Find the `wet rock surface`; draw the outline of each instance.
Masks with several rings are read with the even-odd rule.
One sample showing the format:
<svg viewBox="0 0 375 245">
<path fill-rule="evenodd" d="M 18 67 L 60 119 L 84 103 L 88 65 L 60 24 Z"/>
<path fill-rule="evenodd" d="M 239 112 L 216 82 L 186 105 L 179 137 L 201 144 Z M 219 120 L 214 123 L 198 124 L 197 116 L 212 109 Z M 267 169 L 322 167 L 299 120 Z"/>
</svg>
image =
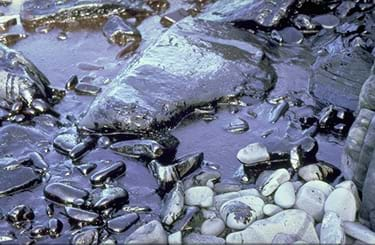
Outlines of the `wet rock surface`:
<svg viewBox="0 0 375 245">
<path fill-rule="evenodd" d="M 226 1 L 168 1 L 164 0 L 132 1 L 73 1 L 21 0 L 0 6 L 0 12 L 5 14 L 0 20 L 0 42 L 12 48 L 2 48 L 3 95 L 0 101 L 0 182 L 1 226 L 0 241 L 30 244 L 60 243 L 83 244 L 165 243 L 219 243 L 268 242 L 283 243 L 306 242 L 373 242 L 373 187 L 372 100 L 374 39 L 373 5 L 368 1 Z M 353 181 L 343 181 L 340 170 L 349 178 L 353 177 Z M 344 164 L 339 166 L 342 151 Z"/>
<path fill-rule="evenodd" d="M 162 35 L 156 43 L 147 49 L 140 59 L 134 62 L 124 74 L 119 76 L 117 80 L 93 102 L 88 112 L 80 122 L 81 126 L 89 130 L 113 130 L 131 132 L 135 134 L 150 131 L 161 125 L 176 125 L 181 118 L 190 112 L 193 108 L 213 102 L 227 95 L 242 92 L 254 96 L 262 97 L 274 84 L 276 78 L 274 71 L 261 56 L 263 51 L 258 46 L 255 38 L 247 33 L 229 26 L 207 21 L 186 18 L 172 27 Z M 157 84 L 163 89 L 156 94 L 152 88 Z M 161 80 L 152 75 L 156 73 L 160 74 Z M 164 58 L 166 53 L 170 54 L 168 59 Z M 226 71 L 231 71 L 233 75 L 229 78 L 229 73 Z M 173 44 L 169 45 L 172 37 Z M 227 84 L 230 79 L 231 84 Z M 189 82 L 189 86 L 184 85 Z M 254 60 L 254 56 L 258 58 Z"/>
</svg>

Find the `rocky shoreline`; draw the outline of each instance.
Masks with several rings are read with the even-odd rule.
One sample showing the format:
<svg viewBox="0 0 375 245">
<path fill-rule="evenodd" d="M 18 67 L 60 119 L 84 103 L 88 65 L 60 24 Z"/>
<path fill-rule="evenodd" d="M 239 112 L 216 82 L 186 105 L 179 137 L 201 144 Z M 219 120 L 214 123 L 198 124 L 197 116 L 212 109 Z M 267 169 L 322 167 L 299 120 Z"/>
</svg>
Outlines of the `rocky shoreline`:
<svg viewBox="0 0 375 245">
<path fill-rule="evenodd" d="M 19 17 L 1 16 L 3 32 L 0 42 L 0 139 L 0 242 L 11 243 L 132 244 L 185 244 L 312 243 L 345 244 L 375 243 L 374 189 L 375 119 L 375 64 L 375 5 L 369 0 L 344 1 L 296 0 L 265 1 L 243 0 L 192 1 L 140 0 L 78 1 L 24 0 L 18 10 Z M 23 32 L 19 34 L 7 32 L 14 29 Z"/>
</svg>

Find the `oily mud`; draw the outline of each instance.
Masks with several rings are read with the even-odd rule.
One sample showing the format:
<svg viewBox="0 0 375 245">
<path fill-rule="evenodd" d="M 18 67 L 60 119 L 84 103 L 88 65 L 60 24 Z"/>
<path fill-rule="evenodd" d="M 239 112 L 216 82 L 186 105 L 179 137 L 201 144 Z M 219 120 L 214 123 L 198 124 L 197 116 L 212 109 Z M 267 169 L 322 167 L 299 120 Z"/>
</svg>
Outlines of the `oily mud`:
<svg viewBox="0 0 375 245">
<path fill-rule="evenodd" d="M 4 15 L 18 15 L 16 24 L 10 24 L 4 40 L 12 51 L 4 46 L 5 53 L 21 54 L 19 60 L 30 62 L 32 67 L 21 62 L 15 67 L 11 55 L 2 56 L 1 71 L 23 79 L 1 86 L 0 166 L 1 240 L 11 243 L 88 243 L 141 241 L 134 231 L 148 223 L 156 230 L 161 228 L 152 221 L 161 219 L 169 233 L 182 230 L 187 234 L 196 228 L 194 217 L 198 217 L 199 208 L 173 205 L 181 196 L 181 186 L 204 185 L 210 180 L 241 190 L 253 185 L 257 173 L 249 163 L 242 165 L 237 156 L 239 150 L 252 143 L 260 143 L 268 149 L 271 166 L 257 166 L 260 170 L 288 167 L 296 155 L 300 165 L 320 163 L 336 170 L 331 182 L 338 182 L 341 156 L 348 131 L 354 120 L 361 86 L 370 75 L 374 55 L 373 6 L 366 0 L 343 5 L 338 1 L 282 1 L 272 7 L 268 1 L 229 1 L 193 1 L 101 1 L 94 3 L 71 1 L 59 5 L 54 1 L 15 1 L 0 10 Z M 349 98 L 332 95 L 336 89 L 347 91 Z M 347 70 L 351 63 L 356 65 L 361 74 Z M 22 96 L 7 93 L 8 87 L 17 89 Z M 168 210 L 176 208 L 178 216 L 169 215 Z M 197 240 L 192 232 L 186 239 Z M 342 76 L 349 82 L 340 83 Z M 17 82 L 24 85 L 15 88 Z"/>
</svg>

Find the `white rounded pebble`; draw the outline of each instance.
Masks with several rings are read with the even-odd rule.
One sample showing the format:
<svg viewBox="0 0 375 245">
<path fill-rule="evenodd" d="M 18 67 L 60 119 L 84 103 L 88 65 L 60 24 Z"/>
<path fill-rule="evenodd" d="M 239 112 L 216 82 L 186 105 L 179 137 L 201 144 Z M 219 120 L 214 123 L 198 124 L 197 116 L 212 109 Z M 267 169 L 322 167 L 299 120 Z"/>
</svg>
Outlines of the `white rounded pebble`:
<svg viewBox="0 0 375 245">
<path fill-rule="evenodd" d="M 263 208 L 263 210 L 264 214 L 268 216 L 272 216 L 282 211 L 283 211 L 283 209 L 276 205 L 272 204 L 266 204 Z"/>
<path fill-rule="evenodd" d="M 355 198 L 351 191 L 348 190 L 344 188 L 338 188 L 333 191 L 328 197 L 325 204 L 324 209 L 325 212 L 331 211 L 337 213 L 343 221 L 354 221 L 356 216 L 357 209 L 356 202 Z"/>
<path fill-rule="evenodd" d="M 281 185 L 280 186 L 277 190 L 274 197 L 275 204 L 276 204 L 282 208 L 287 209 L 287 208 L 291 208 L 295 203 L 296 199 L 295 190 L 292 183 L 290 182 L 286 182 Z"/>
<path fill-rule="evenodd" d="M 359 223 L 351 222 L 347 222 L 349 221 L 345 222 L 344 223 L 344 230 L 346 234 L 356 239 L 369 244 L 375 244 L 375 232 L 374 232 L 365 226 Z"/>
<path fill-rule="evenodd" d="M 201 226 L 201 234 L 205 235 L 209 235 L 218 236 L 223 232 L 225 228 L 225 224 L 223 220 L 219 218 L 214 218 L 212 219 L 208 219 L 203 222 Z"/>
<path fill-rule="evenodd" d="M 192 187 L 186 190 L 185 193 L 185 203 L 186 205 L 204 207 L 210 207 L 213 205 L 214 193 L 212 189 L 206 186 L 195 186 L 197 187 Z"/>
<path fill-rule="evenodd" d="M 324 213 L 324 205 L 326 198 L 323 192 L 317 189 L 313 188 L 306 186 L 308 187 L 301 187 L 297 194 L 296 202 L 294 207 L 303 210 L 314 218 L 318 222 L 322 220 Z"/>
</svg>

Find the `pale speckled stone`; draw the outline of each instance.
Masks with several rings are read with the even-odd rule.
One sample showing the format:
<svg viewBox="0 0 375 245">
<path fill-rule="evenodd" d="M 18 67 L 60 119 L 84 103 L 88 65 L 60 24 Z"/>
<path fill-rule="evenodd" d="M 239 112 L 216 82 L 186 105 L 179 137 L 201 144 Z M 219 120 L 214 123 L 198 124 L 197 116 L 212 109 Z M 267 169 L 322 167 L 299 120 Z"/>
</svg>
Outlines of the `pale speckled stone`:
<svg viewBox="0 0 375 245">
<path fill-rule="evenodd" d="M 344 188 L 350 191 L 351 191 L 354 196 L 356 200 L 357 210 L 360 208 L 361 202 L 359 195 L 358 190 L 354 182 L 350 180 L 346 180 L 336 185 L 335 188 Z"/>
<path fill-rule="evenodd" d="M 283 211 L 283 209 L 276 205 L 272 204 L 266 204 L 263 208 L 263 210 L 264 214 L 268 216 L 272 216 L 282 211 Z"/>
<path fill-rule="evenodd" d="M 168 236 L 168 244 L 182 244 L 182 232 L 180 231 L 176 231 L 178 232 L 173 233 Z"/>
<path fill-rule="evenodd" d="M 336 213 L 332 212 L 326 212 L 324 216 L 321 227 L 320 234 L 320 240 L 321 244 L 345 244 L 346 240 L 345 241 L 346 237 L 344 232 L 343 223 L 340 217 Z"/>
<path fill-rule="evenodd" d="M 186 190 L 185 193 L 185 201 L 186 205 L 204 207 L 210 207 L 213 205 L 214 193 L 212 189 L 206 186 L 195 186 L 197 187 L 192 187 Z"/>
<path fill-rule="evenodd" d="M 274 198 L 275 204 L 276 204 L 282 208 L 287 209 L 287 208 L 291 208 L 295 203 L 296 199 L 295 191 L 292 183 L 290 182 L 285 182 L 276 190 Z"/>
<path fill-rule="evenodd" d="M 260 191 L 263 196 L 267 196 L 271 195 L 274 191 L 276 191 L 279 186 L 284 183 L 290 180 L 290 174 L 287 170 L 282 168 L 270 173 L 271 174 L 263 179 L 265 180 L 260 181 Z"/>
<path fill-rule="evenodd" d="M 297 194 L 296 202 L 294 207 L 303 210 L 314 218 L 318 222 L 322 220 L 324 213 L 324 205 L 326 198 L 323 192 L 318 189 L 313 188 L 308 186 L 305 186 L 301 187 Z"/>
<path fill-rule="evenodd" d="M 348 190 L 344 188 L 338 188 L 333 191 L 328 197 L 325 203 L 324 210 L 325 212 L 332 211 L 338 214 L 343 221 L 354 221 L 356 216 L 357 211 L 356 202 L 355 198 L 351 191 Z"/>
<path fill-rule="evenodd" d="M 319 240 L 314 227 L 314 219 L 305 212 L 301 210 L 295 209 L 288 209 L 290 210 L 285 210 L 269 218 L 256 221 L 244 230 L 242 231 L 231 233 L 227 235 L 226 240 L 227 244 L 238 244 L 255 243 L 259 244 L 263 243 L 271 243 L 274 238 L 278 233 L 282 233 L 299 236 L 301 240 L 305 241 L 309 243 L 318 243 Z"/>
<path fill-rule="evenodd" d="M 320 180 L 313 180 L 304 184 L 301 188 L 305 187 L 309 187 L 317 189 L 323 192 L 326 197 L 327 198 L 334 189 L 332 186 L 325 182 Z"/>
<path fill-rule="evenodd" d="M 218 236 L 223 232 L 225 228 L 225 224 L 223 220 L 219 218 L 214 218 L 212 219 L 208 219 L 203 222 L 201 226 L 201 233 L 204 235 L 209 235 Z"/>
<path fill-rule="evenodd" d="M 346 234 L 354 238 L 363 242 L 371 244 L 375 244 L 375 232 L 374 232 L 367 227 L 359 223 L 351 222 L 347 221 L 345 222 L 344 223 L 344 230 Z"/>
</svg>

